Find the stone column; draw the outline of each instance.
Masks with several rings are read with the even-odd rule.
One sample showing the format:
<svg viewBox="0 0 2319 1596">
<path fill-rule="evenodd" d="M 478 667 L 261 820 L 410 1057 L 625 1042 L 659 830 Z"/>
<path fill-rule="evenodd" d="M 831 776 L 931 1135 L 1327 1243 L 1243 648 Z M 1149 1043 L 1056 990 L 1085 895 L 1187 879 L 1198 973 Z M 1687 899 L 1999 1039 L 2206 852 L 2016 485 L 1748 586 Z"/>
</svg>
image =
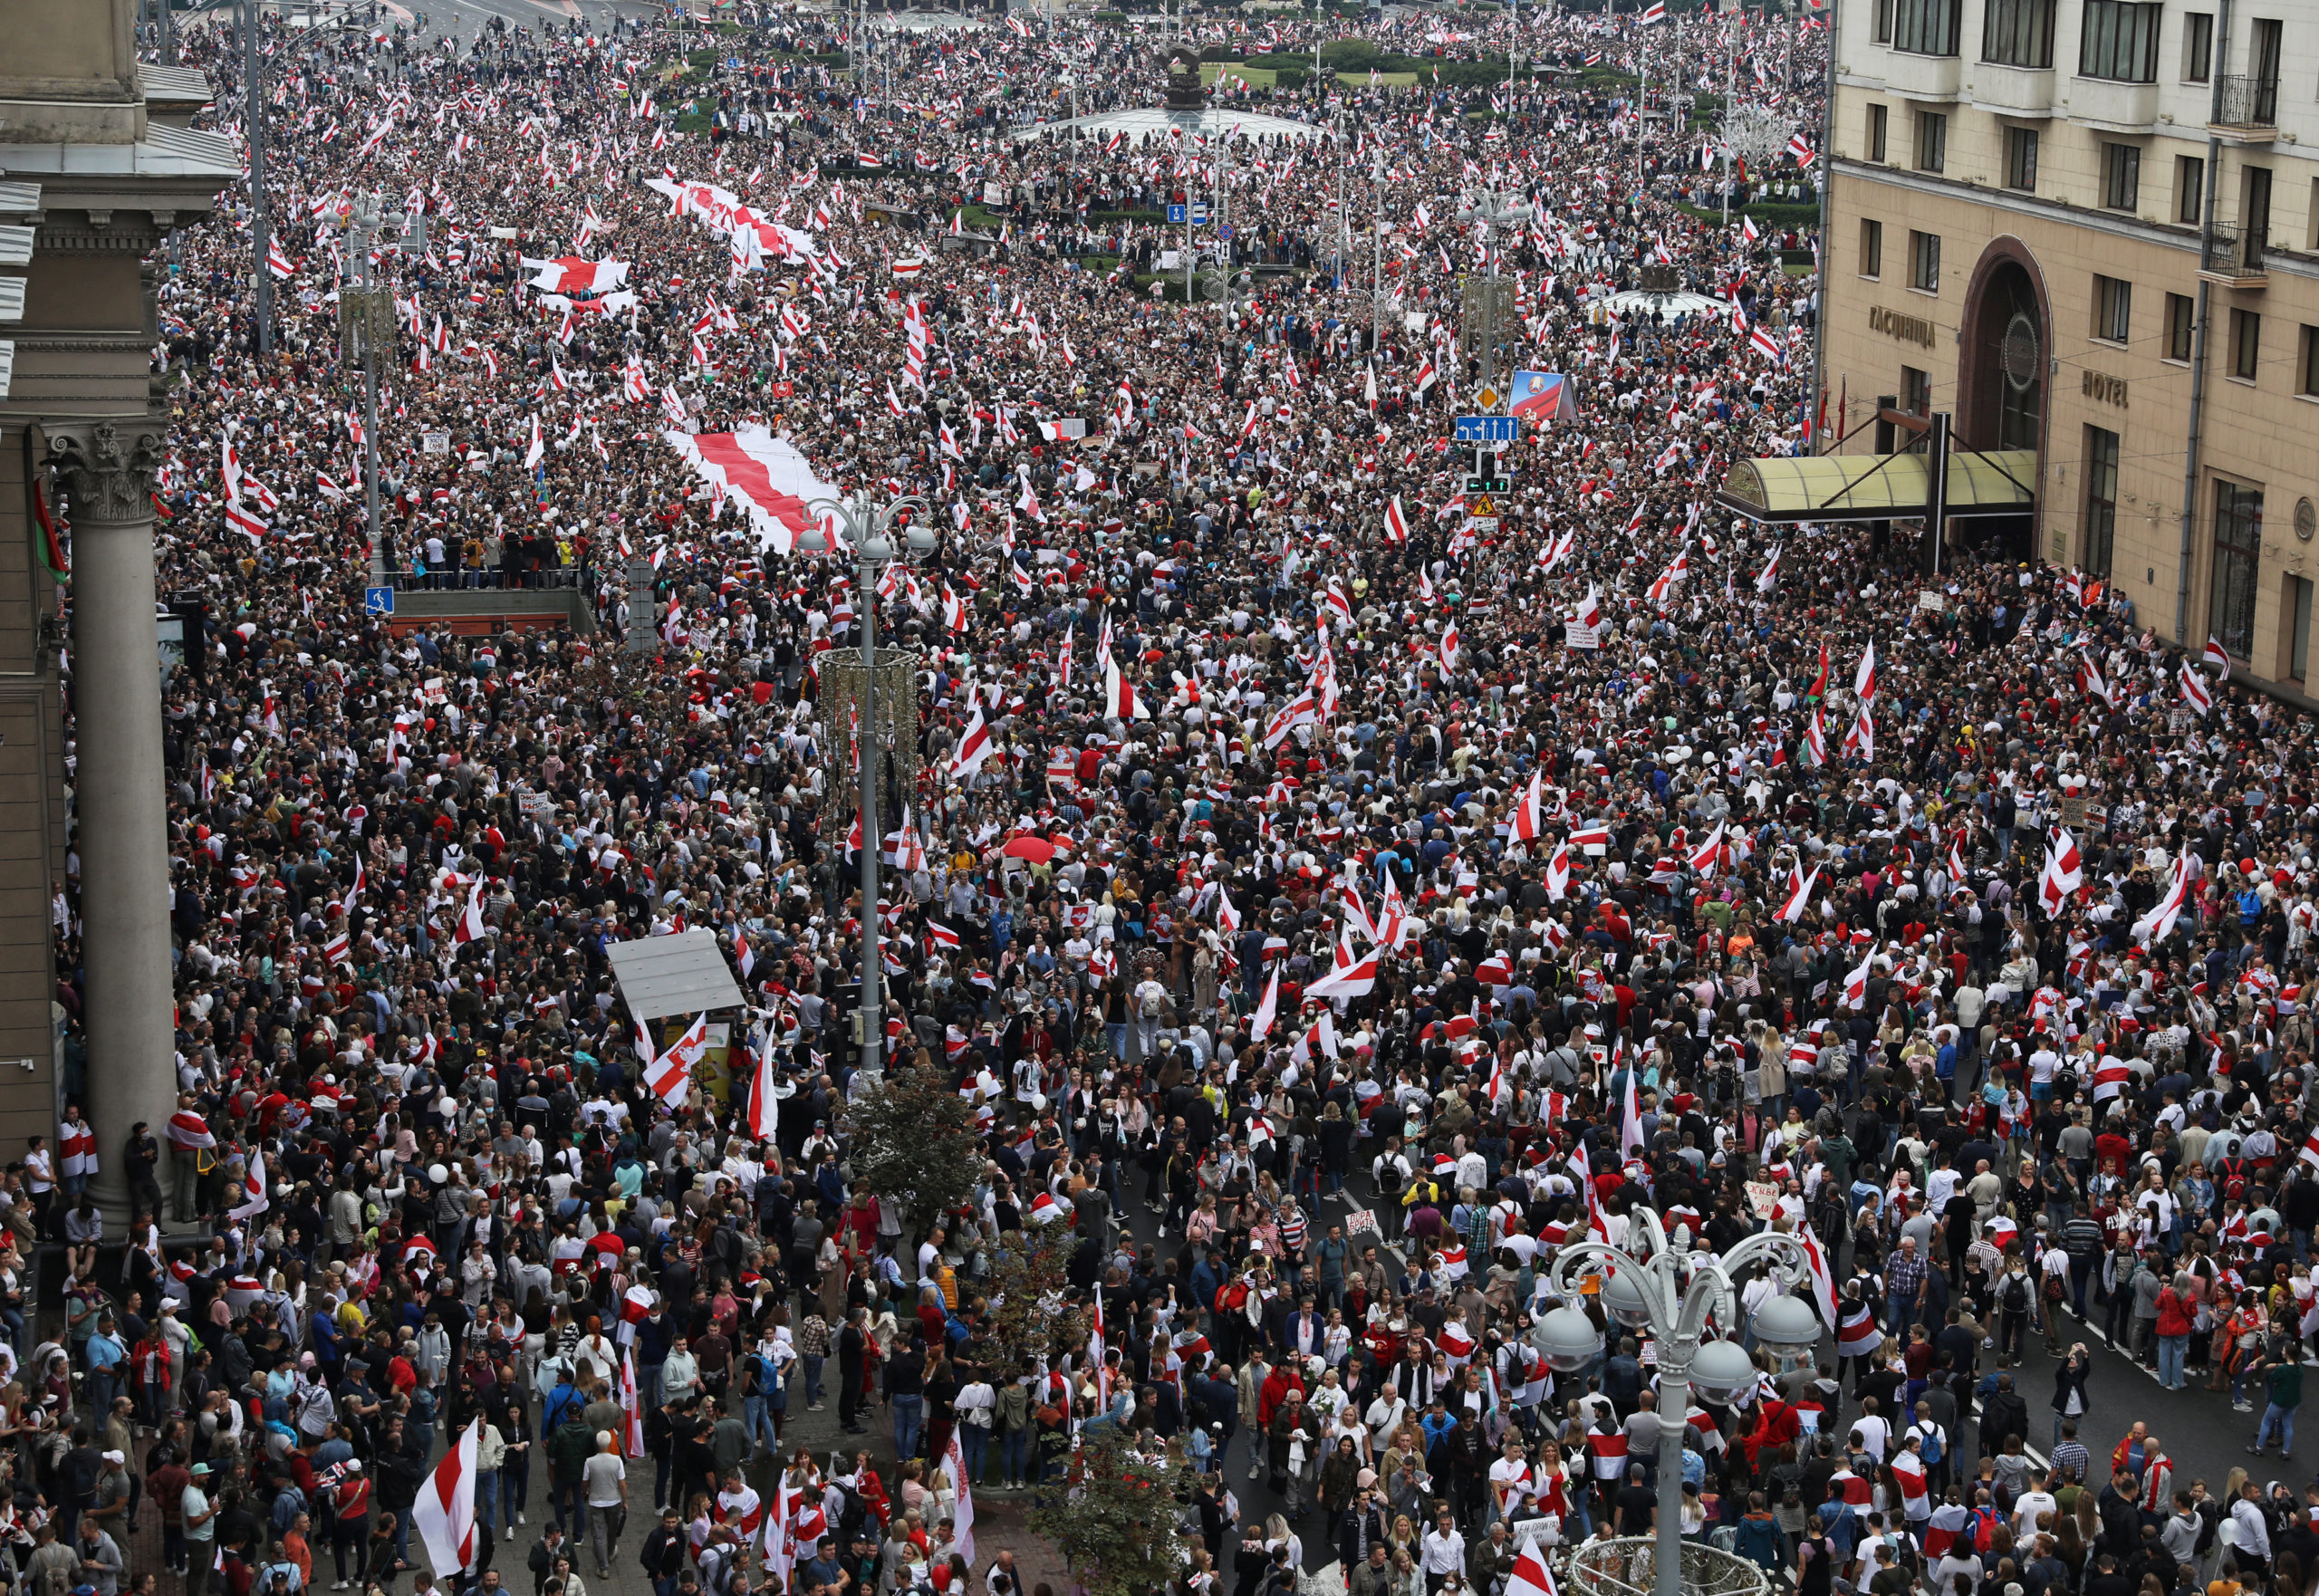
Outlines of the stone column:
<svg viewBox="0 0 2319 1596">
<path fill-rule="evenodd" d="M 155 620 L 152 482 L 165 435 L 157 419 L 135 418 L 51 425 L 49 463 L 68 502 L 72 540 L 71 669 L 74 725 L 74 809 L 82 868 L 89 1109 L 101 1158 L 95 1192 L 115 1235 L 129 1217 L 124 1148 L 133 1124 L 142 1120 L 166 1146 L 165 1127 L 176 1103 L 168 870 L 161 709 Z"/>
</svg>

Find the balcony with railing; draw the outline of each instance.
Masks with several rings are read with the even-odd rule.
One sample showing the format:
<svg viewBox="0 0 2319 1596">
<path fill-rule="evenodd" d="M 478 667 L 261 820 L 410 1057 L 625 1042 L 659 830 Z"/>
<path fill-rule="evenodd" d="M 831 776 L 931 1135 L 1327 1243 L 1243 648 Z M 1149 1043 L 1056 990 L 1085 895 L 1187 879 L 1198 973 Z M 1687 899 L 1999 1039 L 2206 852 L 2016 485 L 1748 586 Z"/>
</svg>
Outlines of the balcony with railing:
<svg viewBox="0 0 2319 1596">
<path fill-rule="evenodd" d="M 2277 78 L 2225 74 L 2218 84 L 2214 114 L 2208 127 L 2216 135 L 2237 142 L 2266 142 L 2276 136 L 2279 83 Z"/>
<path fill-rule="evenodd" d="M 2207 280 L 2222 286 L 2243 289 L 2264 287 L 2267 280 L 2267 269 L 2265 258 L 2266 237 L 2263 231 L 2245 229 L 2240 224 L 2216 222 L 2206 244 L 2199 274 Z"/>
</svg>

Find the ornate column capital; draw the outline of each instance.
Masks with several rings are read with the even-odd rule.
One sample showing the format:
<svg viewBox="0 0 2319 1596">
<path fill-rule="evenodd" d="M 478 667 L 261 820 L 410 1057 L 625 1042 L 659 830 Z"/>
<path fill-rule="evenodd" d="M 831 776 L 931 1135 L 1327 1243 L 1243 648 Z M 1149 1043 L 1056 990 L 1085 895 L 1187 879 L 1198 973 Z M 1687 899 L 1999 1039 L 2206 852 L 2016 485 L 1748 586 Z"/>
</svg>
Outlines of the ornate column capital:
<svg viewBox="0 0 2319 1596">
<path fill-rule="evenodd" d="M 71 498 L 71 518 L 75 526 L 125 525 L 150 522 L 154 517 L 151 495 L 165 439 L 164 425 L 148 418 L 51 424 L 47 429 L 49 447 L 46 461 Z"/>
</svg>

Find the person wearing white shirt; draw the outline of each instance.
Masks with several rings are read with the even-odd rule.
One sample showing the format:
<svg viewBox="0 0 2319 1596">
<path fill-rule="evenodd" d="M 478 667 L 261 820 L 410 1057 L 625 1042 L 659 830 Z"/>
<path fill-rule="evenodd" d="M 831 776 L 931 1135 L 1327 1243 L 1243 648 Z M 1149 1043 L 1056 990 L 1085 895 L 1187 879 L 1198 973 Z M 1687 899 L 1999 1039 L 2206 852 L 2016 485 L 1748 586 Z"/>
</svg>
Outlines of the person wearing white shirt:
<svg viewBox="0 0 2319 1596">
<path fill-rule="evenodd" d="M 1429 1591 L 1437 1589 L 1451 1576 L 1462 1576 L 1465 1572 L 1465 1542 L 1454 1524 L 1450 1510 L 1445 1505 L 1438 1513 L 1434 1527 L 1426 1531 L 1421 1538 L 1421 1566 Z"/>
<path fill-rule="evenodd" d="M 1851 1432 L 1859 1438 L 1862 1448 L 1879 1464 L 1884 1461 L 1891 1433 L 1890 1424 L 1879 1413 L 1862 1412 L 1853 1422 Z"/>
<path fill-rule="evenodd" d="M 2040 1514 L 2056 1511 L 2056 1499 L 2043 1488 L 2041 1480 L 2016 1498 L 2013 1516 L 2015 1536 L 2018 1543 L 2027 1544 L 2036 1533 Z"/>
</svg>

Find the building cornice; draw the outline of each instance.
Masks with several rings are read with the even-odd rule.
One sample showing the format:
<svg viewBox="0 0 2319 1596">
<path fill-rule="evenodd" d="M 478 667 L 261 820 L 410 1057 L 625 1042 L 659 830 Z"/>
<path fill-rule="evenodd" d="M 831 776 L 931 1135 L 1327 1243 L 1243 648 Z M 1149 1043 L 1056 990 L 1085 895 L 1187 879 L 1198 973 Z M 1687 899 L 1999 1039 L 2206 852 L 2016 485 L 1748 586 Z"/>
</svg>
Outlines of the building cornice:
<svg viewBox="0 0 2319 1596">
<path fill-rule="evenodd" d="M 2054 225 L 2073 226 L 2125 240 L 2177 250 L 2196 257 L 2199 236 L 2194 229 L 2175 227 L 2011 190 L 1993 188 L 1903 168 L 1838 157 L 1832 162 L 1838 176 L 1870 181 L 1919 195 L 1979 204 L 1999 211 Z M 2266 264 L 2273 271 L 2319 281 L 2319 260 L 2274 249 L 2266 253 Z"/>
</svg>

